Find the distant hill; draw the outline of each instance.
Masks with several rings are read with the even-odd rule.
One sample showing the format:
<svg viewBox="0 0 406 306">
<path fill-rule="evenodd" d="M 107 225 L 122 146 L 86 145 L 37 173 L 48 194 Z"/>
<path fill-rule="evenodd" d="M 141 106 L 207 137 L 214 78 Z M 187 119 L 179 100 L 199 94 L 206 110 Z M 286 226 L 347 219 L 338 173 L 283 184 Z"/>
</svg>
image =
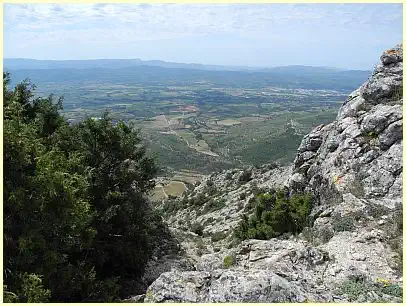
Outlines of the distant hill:
<svg viewBox="0 0 406 306">
<path fill-rule="evenodd" d="M 291 88 L 325 89 L 351 91 L 358 86 L 370 75 L 370 71 L 356 70 L 346 70 L 324 67 L 298 66 L 289 66 L 269 68 L 262 68 L 236 67 L 173 63 L 161 61 L 143 61 L 139 59 L 112 59 L 90 60 L 68 60 L 64 61 L 21 59 L 4 59 L 4 70 L 12 72 L 14 82 L 18 82 L 27 77 L 38 84 L 45 82 L 86 81 L 125 82 L 137 82 L 141 84 L 155 84 L 159 83 L 178 84 L 189 84 L 202 81 L 222 86 L 232 86 L 239 87 L 244 86 L 256 88 L 267 86 L 275 86 Z"/>
<path fill-rule="evenodd" d="M 329 73 L 333 71 L 349 71 L 346 69 L 342 69 L 331 67 L 321 67 L 298 65 L 294 65 L 274 67 L 260 67 L 238 66 L 208 65 L 192 63 L 184 63 L 168 62 L 160 60 L 149 60 L 145 61 L 140 59 L 103 59 L 81 60 L 41 60 L 21 58 L 5 58 L 3 63 L 5 68 L 14 70 L 27 69 L 56 69 L 65 68 L 78 69 L 101 68 L 123 68 L 135 66 L 150 66 L 166 68 L 199 69 L 200 70 L 229 71 L 274 72 L 290 72 L 294 73 L 298 72 L 315 73 Z"/>
<path fill-rule="evenodd" d="M 78 69 L 101 68 L 123 68 L 135 66 L 142 66 L 142 65 L 166 68 L 181 68 L 188 69 L 234 71 L 250 71 L 261 70 L 264 68 L 258 68 L 239 66 L 230 66 L 210 65 L 196 64 L 192 63 L 188 64 L 182 63 L 169 62 L 158 60 L 154 60 L 144 61 L 140 59 L 103 59 L 81 60 L 42 60 L 19 58 L 8 58 L 4 60 L 4 66 L 8 69 L 54 69 L 67 68 Z"/>
</svg>

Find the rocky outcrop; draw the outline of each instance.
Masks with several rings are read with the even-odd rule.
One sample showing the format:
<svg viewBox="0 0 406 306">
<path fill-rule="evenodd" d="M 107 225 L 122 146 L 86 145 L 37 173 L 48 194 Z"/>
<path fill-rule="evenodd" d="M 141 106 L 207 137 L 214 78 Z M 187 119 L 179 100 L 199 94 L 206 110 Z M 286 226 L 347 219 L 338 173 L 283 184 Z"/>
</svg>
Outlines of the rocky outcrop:
<svg viewBox="0 0 406 306">
<path fill-rule="evenodd" d="M 397 203 L 401 203 L 402 189 L 402 113 L 403 97 L 402 93 L 403 79 L 403 50 L 401 45 L 386 51 L 381 57 L 381 63 L 377 65 L 370 79 L 357 90 L 351 93 L 339 111 L 336 121 L 330 124 L 318 126 L 309 134 L 305 136 L 298 150 L 297 156 L 294 162 L 294 174 L 287 184 L 297 190 L 304 189 L 317 195 L 318 205 L 327 207 L 339 204 L 342 200 L 342 194 L 351 193 L 360 198 L 371 199 L 375 202 L 392 208 Z"/>
<path fill-rule="evenodd" d="M 312 192 L 315 196 L 317 206 L 313 211 L 315 222 L 313 229 L 317 240 L 324 243 L 334 235 L 334 223 L 340 219 L 353 220 L 357 217 L 362 224 L 353 224 L 353 230 L 360 230 L 377 222 L 384 226 L 385 220 L 374 220 L 383 216 L 392 221 L 401 210 L 402 200 L 402 164 L 403 125 L 402 116 L 403 96 L 402 92 L 403 80 L 403 49 L 401 45 L 384 52 L 370 79 L 350 95 L 341 108 L 335 121 L 330 124 L 318 126 L 302 140 L 294 165 L 294 173 L 285 184 L 296 190 Z M 324 217 L 316 218 L 323 213 Z"/>
<path fill-rule="evenodd" d="M 166 301 L 177 302 L 197 302 L 201 303 L 230 302 L 303 302 L 310 299 L 310 295 L 305 293 L 301 288 L 294 285 L 285 279 L 269 271 L 259 270 L 243 270 L 232 269 L 228 270 L 218 270 L 207 272 L 168 272 L 163 274 L 149 289 L 146 294 L 145 302 L 162 302 Z"/>
<path fill-rule="evenodd" d="M 335 121 L 327 125 L 318 126 L 305 136 L 299 147 L 294 163 L 291 167 L 265 166 L 259 169 L 229 170 L 207 177 L 184 197 L 183 202 L 189 204 L 177 207 L 165 218 L 188 264 L 180 266 L 181 258 L 173 257 L 145 293 L 145 302 L 349 302 L 402 302 L 400 287 L 403 282 L 401 273 L 402 233 L 402 161 L 403 49 L 400 45 L 384 52 L 370 79 L 357 90 L 351 93 L 340 109 Z M 284 186 L 294 192 L 310 192 L 314 197 L 314 205 L 311 215 L 311 226 L 296 236 L 286 236 L 269 240 L 247 240 L 240 243 L 233 240 L 233 231 L 243 216 L 252 212 L 252 203 L 256 193 L 272 188 L 280 188 Z"/>
</svg>

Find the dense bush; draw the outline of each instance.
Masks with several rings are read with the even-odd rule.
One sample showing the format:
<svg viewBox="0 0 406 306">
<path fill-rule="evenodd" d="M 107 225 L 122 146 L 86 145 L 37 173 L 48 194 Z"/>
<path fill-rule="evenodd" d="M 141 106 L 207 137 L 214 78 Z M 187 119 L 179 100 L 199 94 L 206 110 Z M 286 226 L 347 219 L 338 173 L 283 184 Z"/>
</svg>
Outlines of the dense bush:
<svg viewBox="0 0 406 306">
<path fill-rule="evenodd" d="M 190 200 L 190 204 L 193 206 L 197 206 L 197 207 L 201 206 L 208 201 L 209 198 L 203 193 L 198 193 L 195 197 Z"/>
<path fill-rule="evenodd" d="M 226 206 L 226 201 L 223 199 L 216 199 L 218 200 L 210 199 L 206 204 L 202 212 L 202 214 L 210 213 L 211 212 L 222 209 L 223 208 Z"/>
<path fill-rule="evenodd" d="M 4 146 L 4 283 L 7 287 L 6 299 L 21 302 L 38 302 L 51 301 L 66 302 L 89 301 L 110 301 L 120 296 L 124 290 L 122 286 L 126 279 L 134 279 L 141 275 L 155 241 L 154 236 L 159 233 L 160 217 L 153 213 L 143 195 L 154 186 L 153 178 L 156 172 L 153 160 L 147 156 L 136 131 L 132 127 L 120 122 L 114 126 L 106 113 L 100 120 L 87 119 L 71 126 L 61 115 L 62 99 L 55 101 L 52 95 L 46 98 L 34 98 L 34 85 L 26 81 L 9 90 L 9 74 L 3 74 Z"/>
<path fill-rule="evenodd" d="M 268 239 L 282 235 L 284 233 L 299 233 L 303 228 L 309 224 L 309 216 L 311 209 L 311 196 L 307 194 L 299 194 L 291 196 L 282 190 L 271 193 L 261 194 L 257 196 L 253 215 L 249 217 L 246 214 L 235 231 L 235 235 L 239 240 L 250 239 Z"/>
</svg>

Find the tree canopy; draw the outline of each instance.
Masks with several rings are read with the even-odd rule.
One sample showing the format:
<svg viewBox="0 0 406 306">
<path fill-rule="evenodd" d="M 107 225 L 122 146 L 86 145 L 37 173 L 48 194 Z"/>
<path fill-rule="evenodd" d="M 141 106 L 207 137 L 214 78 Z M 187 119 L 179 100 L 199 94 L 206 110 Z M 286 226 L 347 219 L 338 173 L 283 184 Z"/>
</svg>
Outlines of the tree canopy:
<svg viewBox="0 0 406 306">
<path fill-rule="evenodd" d="M 35 85 L 27 80 L 10 89 L 10 75 L 3 72 L 4 153 L 4 300 L 20 302 L 45 302 L 112 301 L 123 294 L 126 281 L 142 274 L 153 246 L 153 238 L 159 226 L 160 217 L 154 214 L 144 195 L 153 187 L 156 170 L 154 160 L 148 156 L 136 130 L 123 122 L 113 124 L 107 113 L 99 120 L 88 118 L 77 124 L 70 124 L 61 114 L 63 100 L 53 97 L 35 97 Z"/>
</svg>

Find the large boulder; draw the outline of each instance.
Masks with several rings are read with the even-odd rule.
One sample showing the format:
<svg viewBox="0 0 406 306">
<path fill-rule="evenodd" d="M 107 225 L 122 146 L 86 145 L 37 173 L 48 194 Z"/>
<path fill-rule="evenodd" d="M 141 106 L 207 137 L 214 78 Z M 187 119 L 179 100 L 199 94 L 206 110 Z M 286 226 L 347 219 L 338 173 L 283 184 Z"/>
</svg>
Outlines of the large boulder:
<svg viewBox="0 0 406 306">
<path fill-rule="evenodd" d="M 150 286 L 146 294 L 144 302 L 196 302 L 200 303 L 231 302 L 303 302 L 310 298 L 303 290 L 279 276 L 271 272 L 262 270 L 234 270 L 217 270 L 210 272 L 197 271 L 183 272 L 178 272 L 174 271 L 165 273 Z"/>
</svg>

